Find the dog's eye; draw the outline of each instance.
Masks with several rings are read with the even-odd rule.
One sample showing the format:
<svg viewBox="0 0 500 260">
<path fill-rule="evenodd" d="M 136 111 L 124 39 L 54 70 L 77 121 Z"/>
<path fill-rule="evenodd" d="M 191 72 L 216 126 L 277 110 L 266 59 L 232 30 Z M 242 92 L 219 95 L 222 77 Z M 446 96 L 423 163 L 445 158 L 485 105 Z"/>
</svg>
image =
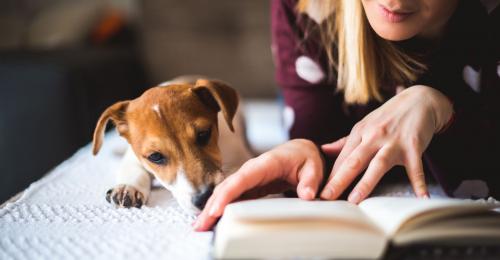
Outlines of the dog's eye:
<svg viewBox="0 0 500 260">
<path fill-rule="evenodd" d="M 167 160 L 161 153 L 155 152 L 151 154 L 146 158 L 151 162 L 160 165 L 161 165 L 165 164 Z"/>
<path fill-rule="evenodd" d="M 201 146 L 203 146 L 207 144 L 210 139 L 211 135 L 211 128 L 209 128 L 209 129 L 197 132 L 196 137 L 196 143 Z"/>
</svg>

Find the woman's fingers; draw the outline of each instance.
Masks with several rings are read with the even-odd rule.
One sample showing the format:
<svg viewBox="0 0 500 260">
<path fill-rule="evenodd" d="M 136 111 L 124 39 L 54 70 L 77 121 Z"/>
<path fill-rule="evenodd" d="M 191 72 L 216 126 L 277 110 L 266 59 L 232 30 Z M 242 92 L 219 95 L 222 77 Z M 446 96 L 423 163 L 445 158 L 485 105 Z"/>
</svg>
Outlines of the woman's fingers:
<svg viewBox="0 0 500 260">
<path fill-rule="evenodd" d="M 298 193 L 299 198 L 306 200 L 311 200 L 315 198 L 318 189 L 323 177 L 322 174 L 317 173 L 322 171 L 322 166 L 320 162 L 316 162 L 311 159 L 307 160 L 299 171 L 298 176 L 297 195 Z"/>
<path fill-rule="evenodd" d="M 333 168 L 329 177 L 329 181 L 331 180 L 337 169 L 341 166 L 343 162 L 351 153 L 361 142 L 361 138 L 360 136 L 351 134 L 352 135 L 347 136 L 344 142 L 343 147 L 335 161 Z"/>
<path fill-rule="evenodd" d="M 421 155 L 415 151 L 410 151 L 406 164 L 406 170 L 410 181 L 416 196 L 422 198 L 429 198 L 429 194 L 425 180 L 425 177 L 422 162 Z"/>
<path fill-rule="evenodd" d="M 194 224 L 193 225 L 194 230 L 197 231 L 208 231 L 214 225 L 217 220 L 217 217 L 213 217 L 209 215 L 207 210 L 203 210 L 197 218 Z M 214 198 L 214 193 L 209 199 L 206 204 L 205 208 L 209 208 L 209 205 L 213 204 Z"/>
<path fill-rule="evenodd" d="M 348 197 L 348 201 L 356 204 L 360 202 L 368 196 L 373 190 L 385 173 L 391 169 L 395 164 L 393 153 L 398 152 L 393 149 L 387 146 L 378 151 L 374 158 L 371 161 L 367 169 L 362 177 Z"/>
<path fill-rule="evenodd" d="M 321 148 L 323 151 L 324 152 L 329 155 L 339 155 L 343 148 L 346 142 L 348 136 L 346 136 L 334 142 L 327 144 L 322 145 Z"/>
<path fill-rule="evenodd" d="M 349 155 L 345 160 L 343 160 L 337 170 L 334 169 L 333 176 L 327 184 L 324 189 L 320 197 L 324 199 L 330 200 L 338 198 L 341 194 L 352 182 L 367 166 L 373 157 L 377 150 L 377 148 L 371 144 L 361 143 Z"/>
<path fill-rule="evenodd" d="M 346 157 L 349 156 L 352 151 L 359 145 L 361 141 L 360 137 L 356 135 L 350 134 L 342 141 L 343 147 L 338 156 L 335 162 L 328 179 L 327 183 L 321 192 L 320 197 L 323 199 L 334 199 L 333 197 L 336 193 L 332 184 L 332 180 L 338 169 L 343 162 Z"/>
<path fill-rule="evenodd" d="M 249 161 L 242 166 L 238 171 L 231 175 L 225 180 L 217 186 L 205 207 L 198 217 L 194 228 L 198 231 L 205 231 L 210 229 L 216 221 L 222 214 L 226 205 L 239 197 L 245 192 L 254 188 L 265 184 L 277 178 L 273 175 L 277 174 L 275 170 L 263 161 L 263 157 L 259 157 Z"/>
<path fill-rule="evenodd" d="M 261 195 L 273 189 L 280 191 L 289 187 L 296 187 L 300 197 L 304 199 L 313 199 L 319 185 L 323 178 L 322 171 L 322 163 L 315 144 L 310 141 L 303 139 L 294 139 L 267 152 L 258 157 L 248 161 L 236 172 L 231 175 L 216 187 L 213 193 L 202 212 L 200 214 L 194 226 L 195 230 L 200 231 L 209 230 L 223 213 L 226 205 L 242 197 L 242 195 Z"/>
</svg>

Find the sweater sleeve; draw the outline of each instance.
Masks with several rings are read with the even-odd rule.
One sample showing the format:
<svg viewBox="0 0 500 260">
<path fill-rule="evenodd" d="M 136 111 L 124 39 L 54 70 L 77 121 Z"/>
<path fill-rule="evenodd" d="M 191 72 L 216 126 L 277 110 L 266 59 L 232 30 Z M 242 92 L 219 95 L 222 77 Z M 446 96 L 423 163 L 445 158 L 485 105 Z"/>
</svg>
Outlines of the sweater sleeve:
<svg viewBox="0 0 500 260">
<path fill-rule="evenodd" d="M 449 196 L 467 198 L 477 198 L 491 196 L 500 199 L 500 100 L 499 51 L 498 30 L 489 30 L 487 25 L 479 28 L 469 28 L 470 32 L 475 34 L 472 38 L 470 34 L 456 34 L 448 39 L 456 46 L 436 54 L 433 65 L 430 69 L 434 73 L 422 82 L 436 88 L 450 98 L 454 105 L 455 118 L 450 127 L 440 134 L 436 134 L 424 155 L 425 160 L 430 170 Z M 469 25 L 465 24 L 459 28 L 465 29 Z"/>
<path fill-rule="evenodd" d="M 305 138 L 311 140 L 318 145 L 333 141 L 347 134 L 353 123 L 342 113 L 342 96 L 335 92 L 335 84 L 328 80 L 327 62 L 322 60 L 323 54 L 319 44 L 313 37 L 304 37 L 304 25 L 308 22 L 314 22 L 303 15 L 299 15 L 295 9 L 296 1 L 290 0 L 272 0 L 271 5 L 271 15 L 272 49 L 275 66 L 275 76 L 285 103 L 284 113 L 284 120 L 291 139 L 298 138 Z"/>
</svg>

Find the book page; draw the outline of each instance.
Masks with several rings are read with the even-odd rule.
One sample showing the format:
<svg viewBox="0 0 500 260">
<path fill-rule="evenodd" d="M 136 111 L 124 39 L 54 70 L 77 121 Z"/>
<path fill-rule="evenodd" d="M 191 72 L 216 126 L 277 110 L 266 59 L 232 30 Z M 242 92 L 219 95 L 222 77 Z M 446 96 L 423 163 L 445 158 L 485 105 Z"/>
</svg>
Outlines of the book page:
<svg viewBox="0 0 500 260">
<path fill-rule="evenodd" d="M 356 205 L 345 201 L 322 201 L 318 200 L 312 201 L 307 201 L 296 198 L 272 198 L 270 199 L 263 199 L 243 201 L 228 205 L 224 213 L 226 215 L 231 215 L 230 217 L 238 220 L 263 221 L 282 220 L 305 219 L 322 219 L 333 220 L 335 219 L 361 223 L 372 222 Z"/>
<path fill-rule="evenodd" d="M 306 259 L 313 258 L 352 258 L 375 259 L 381 256 L 387 244 L 387 240 L 382 230 L 375 224 L 354 204 L 343 201 L 307 201 L 296 198 L 273 198 L 243 201 L 234 203 L 227 206 L 221 219 L 217 225 L 214 246 L 214 253 L 217 258 L 295 258 L 299 256 Z M 359 245 L 363 246 L 363 250 L 359 250 Z"/>
<path fill-rule="evenodd" d="M 470 201 L 455 199 L 427 199 L 395 197 L 375 197 L 364 200 L 358 207 L 379 226 L 388 236 L 393 237 L 398 230 L 403 226 L 405 222 L 418 215 L 433 212 L 440 209 L 445 214 L 451 214 L 460 212 L 464 210 L 473 210 L 488 209 L 492 208 L 492 205 Z"/>
<path fill-rule="evenodd" d="M 417 228 L 405 231 L 405 228 L 399 230 L 393 239 L 394 244 L 400 244 L 416 243 L 426 241 L 446 240 L 452 237 L 458 237 L 460 241 L 466 241 L 470 244 L 475 243 L 483 243 L 481 244 L 493 243 L 497 244 L 500 240 L 500 213 L 491 210 L 484 212 L 483 211 L 466 213 L 436 218 L 427 222 L 420 223 Z"/>
</svg>

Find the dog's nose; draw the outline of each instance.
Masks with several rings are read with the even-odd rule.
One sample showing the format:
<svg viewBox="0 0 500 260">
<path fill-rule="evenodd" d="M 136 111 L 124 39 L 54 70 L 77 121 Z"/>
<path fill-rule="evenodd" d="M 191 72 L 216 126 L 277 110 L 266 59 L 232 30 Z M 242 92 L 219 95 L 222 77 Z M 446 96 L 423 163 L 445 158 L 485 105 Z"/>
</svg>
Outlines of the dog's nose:
<svg viewBox="0 0 500 260">
<path fill-rule="evenodd" d="M 194 206 L 201 210 L 203 209 L 206 203 L 212 194 L 214 189 L 214 185 L 210 185 L 203 191 L 197 194 L 192 198 L 192 202 Z"/>
</svg>

